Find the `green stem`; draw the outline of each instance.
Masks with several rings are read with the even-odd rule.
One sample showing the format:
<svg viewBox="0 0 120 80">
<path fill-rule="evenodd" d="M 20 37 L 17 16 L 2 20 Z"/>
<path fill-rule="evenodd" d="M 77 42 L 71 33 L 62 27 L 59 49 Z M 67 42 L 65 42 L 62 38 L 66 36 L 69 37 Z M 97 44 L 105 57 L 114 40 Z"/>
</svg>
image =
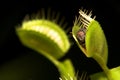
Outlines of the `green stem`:
<svg viewBox="0 0 120 80">
<path fill-rule="evenodd" d="M 74 68 L 70 60 L 68 59 L 67 59 L 63 62 L 61 62 L 56 59 L 50 55 L 45 55 L 45 57 L 51 61 L 57 68 L 60 73 L 61 77 L 62 80 L 67 80 L 65 79 L 70 80 L 72 79 L 70 78 L 74 78 L 74 80 L 75 80 L 77 79 L 73 77 L 75 77 L 75 73 Z"/>
<path fill-rule="evenodd" d="M 108 78 L 108 80 L 113 80 L 111 74 L 110 70 L 109 69 L 102 58 L 100 58 L 102 57 L 96 54 L 94 54 L 93 58 L 94 58 L 103 70 L 104 72 Z"/>
</svg>

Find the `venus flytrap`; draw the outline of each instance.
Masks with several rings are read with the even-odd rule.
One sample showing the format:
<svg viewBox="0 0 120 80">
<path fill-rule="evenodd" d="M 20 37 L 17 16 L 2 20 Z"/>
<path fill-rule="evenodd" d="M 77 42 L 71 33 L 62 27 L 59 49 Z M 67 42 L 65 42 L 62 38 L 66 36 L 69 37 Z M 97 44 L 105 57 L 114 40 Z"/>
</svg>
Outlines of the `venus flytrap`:
<svg viewBox="0 0 120 80">
<path fill-rule="evenodd" d="M 45 19 L 45 15 L 43 11 L 42 10 L 42 15 L 40 15 L 44 18 L 38 19 L 34 19 L 26 21 L 23 22 L 20 26 L 16 28 L 16 32 L 22 44 L 27 47 L 41 54 L 51 61 L 58 69 L 59 73 L 60 71 L 61 78 L 59 79 L 66 80 L 76 80 L 75 75 L 74 67 L 73 66 L 71 61 L 69 60 L 71 59 L 66 59 L 63 61 L 59 61 L 59 59 L 63 57 L 66 54 L 70 47 L 70 43 L 67 35 L 65 32 L 56 22 L 55 22 L 51 20 L 55 20 L 58 19 L 58 15 L 56 16 L 49 16 L 51 15 L 50 10 L 47 17 L 49 18 Z M 60 23 L 62 24 L 61 21 Z"/>
<path fill-rule="evenodd" d="M 50 10 L 48 10 L 47 17 L 47 19 L 45 13 L 42 9 L 41 13 L 40 18 L 37 17 L 32 19 L 32 20 L 23 21 L 23 22 L 20 26 L 16 28 L 16 33 L 18 36 L 22 44 L 27 47 L 34 50 L 39 53 L 46 57 L 48 59 L 57 67 L 59 72 L 60 72 L 60 80 L 75 80 L 79 79 L 77 77 L 79 76 L 75 76 L 75 71 L 71 61 L 69 60 L 71 59 L 66 59 L 63 61 L 59 61 L 59 59 L 63 57 L 67 52 L 70 48 L 70 43 L 67 35 L 63 29 L 62 30 L 61 26 L 65 27 L 64 21 L 62 18 L 60 22 L 58 13 L 55 17 L 55 15 L 53 12 L 52 15 Z M 104 72 L 97 73 L 90 76 L 91 80 L 119 80 L 120 78 L 120 67 L 110 69 L 107 67 L 108 49 L 106 38 L 100 24 L 95 20 L 95 17 L 92 17 L 92 13 L 90 12 L 89 14 L 87 10 L 80 10 L 79 13 L 80 14 L 78 18 L 75 19 L 74 25 L 72 29 L 72 35 L 76 42 L 79 47 L 87 57 L 92 58 L 96 60 L 103 70 Z M 86 76 L 84 75 L 80 77 L 80 80 L 85 80 L 86 78 Z M 57 22 L 60 24 L 59 26 L 57 23 Z"/>
<path fill-rule="evenodd" d="M 73 29 L 72 28 L 72 33 L 75 40 L 80 48 L 84 53 L 87 57 L 92 57 L 96 55 L 95 53 L 97 53 L 97 55 L 98 55 L 103 59 L 105 64 L 107 63 L 107 57 L 108 53 L 107 44 L 104 33 L 103 32 L 103 31 L 100 26 L 98 22 L 93 19 L 96 17 L 92 18 L 90 17 L 92 16 L 91 12 L 87 14 L 88 13 L 86 13 L 81 10 L 79 11 L 80 15 L 78 18 L 76 18 Z"/>
<path fill-rule="evenodd" d="M 73 37 L 74 38 L 76 42 L 79 47 L 87 57 L 95 59 L 101 67 L 103 69 L 104 73 L 99 73 L 93 76 L 92 74 L 91 79 L 92 80 L 120 80 L 120 69 L 119 67 L 114 69 L 109 69 L 107 66 L 108 49 L 106 38 L 100 24 L 95 20 L 95 17 L 92 18 L 92 16 L 91 11 L 89 14 L 87 10 L 80 10 L 79 13 L 80 14 L 78 18 L 76 18 L 74 25 L 72 29 L 72 33 Z"/>
</svg>

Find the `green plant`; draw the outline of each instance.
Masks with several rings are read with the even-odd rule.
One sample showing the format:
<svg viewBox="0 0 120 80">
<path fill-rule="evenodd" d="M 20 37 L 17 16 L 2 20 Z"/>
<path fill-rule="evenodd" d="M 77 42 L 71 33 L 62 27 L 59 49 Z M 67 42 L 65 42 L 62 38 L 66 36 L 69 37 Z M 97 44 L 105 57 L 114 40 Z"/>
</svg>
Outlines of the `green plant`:
<svg viewBox="0 0 120 80">
<path fill-rule="evenodd" d="M 45 18 L 46 16 L 44 12 L 45 11 L 42 11 L 40 17 L 42 16 L 42 18 L 33 18 L 32 20 L 24 21 L 23 22 L 20 26 L 16 28 L 16 32 L 20 40 L 24 46 L 29 47 L 29 48 L 34 50 L 41 54 L 51 61 L 58 69 L 58 70 L 60 73 L 60 80 L 77 80 L 76 71 L 75 73 L 74 67 L 70 59 L 64 59 L 64 61 L 60 61 L 59 59 L 66 55 L 67 51 L 69 50 L 71 45 L 70 44 L 68 37 L 64 30 L 63 30 L 61 26 L 65 27 L 64 24 L 63 23 L 64 21 L 62 18 L 60 22 L 58 22 L 59 16 L 60 15 L 52 16 L 51 16 L 52 14 L 50 10 L 49 10 L 47 14 L 47 18 Z M 100 65 L 104 72 L 101 72 L 96 74 L 90 75 L 91 80 L 118 80 L 120 79 L 119 74 L 120 76 L 120 67 L 109 69 L 107 66 L 108 48 L 106 38 L 102 29 L 100 25 L 95 19 L 95 17 L 93 18 L 91 18 L 92 14 L 85 10 L 85 11 L 80 10 L 79 13 L 81 15 L 77 18 L 75 20 L 74 27 L 73 25 L 72 32 L 73 38 L 74 38 L 78 46 L 83 52 L 87 57 L 94 58 L 98 63 Z M 83 76 L 81 76 L 80 80 L 85 79 L 85 77 Z M 60 25 L 57 23 L 59 23 L 64 25 Z M 52 20 L 56 20 L 56 22 L 54 21 Z"/>
<path fill-rule="evenodd" d="M 60 79 L 65 80 L 67 79 L 72 80 L 74 77 L 74 80 L 76 80 L 75 75 L 74 67 L 73 66 L 70 59 L 66 59 L 63 61 L 59 61 L 59 59 L 63 57 L 66 54 L 70 47 L 70 43 L 67 35 L 64 30 L 63 30 L 61 26 L 62 26 L 67 27 L 63 25 L 60 26 L 60 25 L 57 24 L 58 17 L 59 19 L 59 14 L 56 14 L 56 16 L 51 16 L 52 14 L 50 10 L 48 14 L 47 12 L 47 18 L 44 17 L 46 17 L 45 15 L 45 11 L 40 12 L 44 14 L 39 15 L 41 18 L 41 16 L 44 18 L 36 19 L 35 18 L 32 20 L 24 21 L 21 26 L 16 28 L 16 32 L 20 40 L 24 46 L 29 47 L 29 48 L 34 50 L 41 54 L 51 61 L 58 69 L 61 75 Z M 61 19 L 60 24 L 62 24 L 62 20 L 64 19 Z M 54 21 L 51 20 L 56 20 Z"/>
<path fill-rule="evenodd" d="M 95 17 L 91 18 L 92 14 L 91 11 L 89 14 L 87 10 L 82 11 L 81 9 L 79 12 L 79 14 L 80 14 L 78 18 L 76 18 L 74 25 L 72 29 L 73 38 L 74 38 L 76 42 L 79 47 L 87 57 L 92 58 L 97 61 L 97 62 L 103 70 L 105 72 L 103 73 L 99 73 L 99 75 L 95 75 L 93 76 L 92 74 L 91 79 L 94 80 L 119 80 L 120 78 L 120 67 L 118 67 L 114 69 L 109 69 L 107 66 L 108 51 L 108 47 L 107 43 L 106 38 L 100 24 L 95 20 Z M 100 76 L 99 78 L 97 77 Z M 104 77 L 103 75 L 104 74 Z M 106 76 L 108 77 L 105 77 Z"/>
</svg>

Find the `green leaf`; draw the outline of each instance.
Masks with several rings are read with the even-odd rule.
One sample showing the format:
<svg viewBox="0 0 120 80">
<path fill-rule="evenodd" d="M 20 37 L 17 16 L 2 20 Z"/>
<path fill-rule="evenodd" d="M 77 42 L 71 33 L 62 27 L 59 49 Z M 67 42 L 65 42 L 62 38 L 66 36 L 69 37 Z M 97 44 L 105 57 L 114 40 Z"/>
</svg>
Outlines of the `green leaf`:
<svg viewBox="0 0 120 80">
<path fill-rule="evenodd" d="M 92 56 L 96 55 L 100 56 L 102 60 L 106 63 L 107 63 L 108 51 L 106 38 L 102 29 L 100 25 L 97 21 L 90 17 L 92 16 L 88 15 L 81 10 L 80 11 L 80 16 L 76 20 L 72 29 L 72 32 L 73 36 L 79 47 L 87 57 L 94 57 Z M 80 44 L 80 40 L 77 38 L 79 38 L 78 36 L 82 37 L 83 36 L 85 36 L 85 42 L 84 44 Z M 84 35 L 81 33 L 80 35 L 79 31 L 81 30 L 84 34 Z M 81 46 L 84 45 L 86 46 Z"/>
<path fill-rule="evenodd" d="M 95 17 L 92 18 L 92 16 L 91 11 L 89 14 L 88 11 L 84 10 L 85 11 L 80 10 L 79 12 L 80 14 L 78 18 L 76 18 L 74 25 L 72 29 L 73 38 L 74 38 L 78 46 L 83 52 L 87 57 L 92 58 L 98 63 L 110 80 L 111 76 L 109 71 L 109 67 L 108 69 L 107 65 L 108 51 L 108 47 L 106 38 L 101 26 L 95 19 L 94 21 Z"/>
<path fill-rule="evenodd" d="M 23 23 L 19 29 L 17 26 L 16 31 L 16 32 L 19 38 L 23 45 L 28 47 L 38 52 L 43 54 L 44 56 L 49 55 L 53 56 L 54 58 L 58 59 L 64 56 L 69 49 L 70 47 L 70 43 L 66 34 L 58 25 L 48 20 L 30 20 L 32 21 L 24 22 Z"/>
<path fill-rule="evenodd" d="M 112 79 L 110 80 L 120 80 L 120 66 L 118 66 L 118 67 L 110 69 Z M 108 80 L 108 79 L 104 72 L 98 72 L 100 73 L 96 73 L 92 75 L 90 75 L 91 80 Z"/>
<path fill-rule="evenodd" d="M 16 33 L 20 40 L 23 45 L 39 53 L 40 54 L 41 54 L 51 61 L 57 68 L 60 73 L 60 74 L 62 78 L 64 77 L 68 79 L 69 79 L 74 77 L 74 72 L 75 74 L 74 68 L 70 60 L 68 60 L 68 59 L 62 62 L 58 60 L 61 58 L 65 55 L 70 48 L 70 43 L 67 35 L 65 31 L 56 23 L 50 20 L 44 19 L 33 19 L 35 20 L 30 20 L 22 23 L 22 25 L 16 28 Z M 49 18 L 51 17 L 49 16 L 48 16 Z"/>
<path fill-rule="evenodd" d="M 97 21 L 93 20 L 94 21 L 91 21 L 88 27 L 88 31 L 86 33 L 86 42 L 85 40 L 86 44 L 86 50 L 88 54 L 88 56 L 93 57 L 91 56 L 97 55 L 101 57 L 107 65 L 108 50 L 107 46 L 107 42 L 103 31 L 100 25 Z"/>
</svg>

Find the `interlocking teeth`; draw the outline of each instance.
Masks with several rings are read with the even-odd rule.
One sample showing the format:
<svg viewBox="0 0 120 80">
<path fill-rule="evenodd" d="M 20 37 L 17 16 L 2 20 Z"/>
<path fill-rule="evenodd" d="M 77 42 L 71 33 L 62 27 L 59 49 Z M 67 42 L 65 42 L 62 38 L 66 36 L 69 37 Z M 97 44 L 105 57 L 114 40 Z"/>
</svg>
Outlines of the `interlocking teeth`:
<svg viewBox="0 0 120 80">
<path fill-rule="evenodd" d="M 89 14 L 87 10 L 82 11 L 84 10 L 80 10 L 79 12 L 80 16 L 79 16 L 78 20 L 80 23 L 79 22 L 80 26 L 87 28 L 91 21 L 95 19 L 95 15 L 92 19 L 92 11 L 89 12 Z"/>
<path fill-rule="evenodd" d="M 88 21 L 90 22 L 97 17 L 95 15 L 92 19 L 92 12 L 91 10 L 88 14 L 88 11 L 83 10 L 85 11 L 80 10 L 79 13 L 81 16 L 82 17 Z"/>
</svg>

